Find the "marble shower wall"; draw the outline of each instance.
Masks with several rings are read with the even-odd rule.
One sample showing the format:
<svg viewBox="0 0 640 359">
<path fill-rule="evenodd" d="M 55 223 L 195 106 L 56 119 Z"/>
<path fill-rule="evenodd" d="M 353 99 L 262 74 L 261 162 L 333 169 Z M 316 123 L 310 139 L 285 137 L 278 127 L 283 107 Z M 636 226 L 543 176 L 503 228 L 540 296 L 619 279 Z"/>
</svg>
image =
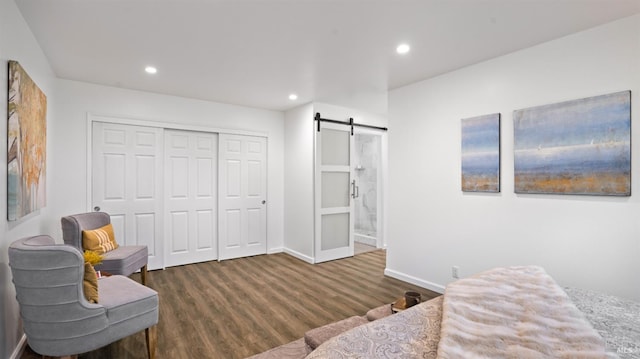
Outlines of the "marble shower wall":
<svg viewBox="0 0 640 359">
<path fill-rule="evenodd" d="M 377 207 L 378 185 L 378 173 L 379 169 L 381 145 L 380 136 L 365 134 L 355 134 L 355 166 L 356 164 L 355 176 L 356 182 L 359 187 L 359 196 L 355 201 L 355 232 L 357 241 L 359 235 L 371 237 L 375 246 L 375 239 L 377 236 Z"/>
</svg>

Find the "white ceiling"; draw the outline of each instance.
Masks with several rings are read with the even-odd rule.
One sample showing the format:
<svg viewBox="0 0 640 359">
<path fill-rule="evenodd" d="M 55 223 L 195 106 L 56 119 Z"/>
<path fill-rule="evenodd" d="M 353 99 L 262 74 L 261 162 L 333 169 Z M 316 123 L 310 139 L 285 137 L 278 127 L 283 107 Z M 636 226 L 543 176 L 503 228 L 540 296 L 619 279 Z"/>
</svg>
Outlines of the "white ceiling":
<svg viewBox="0 0 640 359">
<path fill-rule="evenodd" d="M 640 0 L 247 0 L 15 0 L 57 75 L 61 78 L 145 91 L 275 110 L 285 110 L 310 101 L 319 101 L 381 113 L 386 112 L 387 90 L 395 88 L 528 47 L 640 12 Z M 401 41 L 410 44 L 412 51 L 404 56 L 396 55 L 395 48 Z M 155 65 L 159 72 L 152 77 L 143 71 L 146 65 Z M 288 99 L 289 93 L 297 93 L 299 97 L 295 102 Z"/>
</svg>

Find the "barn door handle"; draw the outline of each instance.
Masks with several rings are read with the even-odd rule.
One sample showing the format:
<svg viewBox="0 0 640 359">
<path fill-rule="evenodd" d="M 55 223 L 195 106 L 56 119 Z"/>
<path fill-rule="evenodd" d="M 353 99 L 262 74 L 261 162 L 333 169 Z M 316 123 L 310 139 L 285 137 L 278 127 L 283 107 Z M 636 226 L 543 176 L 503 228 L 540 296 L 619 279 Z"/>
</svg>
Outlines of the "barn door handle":
<svg viewBox="0 0 640 359">
<path fill-rule="evenodd" d="M 359 188 L 356 184 L 356 182 L 354 179 L 351 184 L 352 188 L 352 192 L 351 195 L 354 199 L 359 197 Z"/>
</svg>

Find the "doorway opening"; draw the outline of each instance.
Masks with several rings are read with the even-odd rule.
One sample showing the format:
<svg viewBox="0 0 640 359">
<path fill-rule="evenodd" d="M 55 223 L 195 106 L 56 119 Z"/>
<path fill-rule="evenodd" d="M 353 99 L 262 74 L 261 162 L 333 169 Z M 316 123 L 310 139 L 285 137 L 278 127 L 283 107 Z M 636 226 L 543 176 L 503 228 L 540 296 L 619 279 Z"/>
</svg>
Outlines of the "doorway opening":
<svg viewBox="0 0 640 359">
<path fill-rule="evenodd" d="M 382 201 L 382 181 L 381 160 L 382 146 L 381 135 L 372 133 L 355 133 L 354 138 L 354 155 L 355 169 L 354 174 L 358 189 L 354 204 L 354 237 L 355 255 L 382 247 L 381 215 Z"/>
</svg>

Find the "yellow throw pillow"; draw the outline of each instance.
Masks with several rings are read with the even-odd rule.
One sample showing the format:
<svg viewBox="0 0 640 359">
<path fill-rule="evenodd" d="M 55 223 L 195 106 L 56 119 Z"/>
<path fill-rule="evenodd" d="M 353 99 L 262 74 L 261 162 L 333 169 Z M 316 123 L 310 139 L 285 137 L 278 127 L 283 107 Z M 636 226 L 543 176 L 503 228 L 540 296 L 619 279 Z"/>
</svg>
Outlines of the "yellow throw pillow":
<svg viewBox="0 0 640 359">
<path fill-rule="evenodd" d="M 118 248 L 118 244 L 115 240 L 114 235 L 113 228 L 111 224 L 102 227 L 94 230 L 86 230 L 82 231 L 82 235 L 83 249 L 88 250 L 94 251 L 99 254 L 103 254 L 114 249 Z"/>
<path fill-rule="evenodd" d="M 85 262 L 85 269 L 83 283 L 83 289 L 85 297 L 90 303 L 98 303 L 98 284 L 97 275 L 93 267 L 89 262 Z"/>
</svg>

